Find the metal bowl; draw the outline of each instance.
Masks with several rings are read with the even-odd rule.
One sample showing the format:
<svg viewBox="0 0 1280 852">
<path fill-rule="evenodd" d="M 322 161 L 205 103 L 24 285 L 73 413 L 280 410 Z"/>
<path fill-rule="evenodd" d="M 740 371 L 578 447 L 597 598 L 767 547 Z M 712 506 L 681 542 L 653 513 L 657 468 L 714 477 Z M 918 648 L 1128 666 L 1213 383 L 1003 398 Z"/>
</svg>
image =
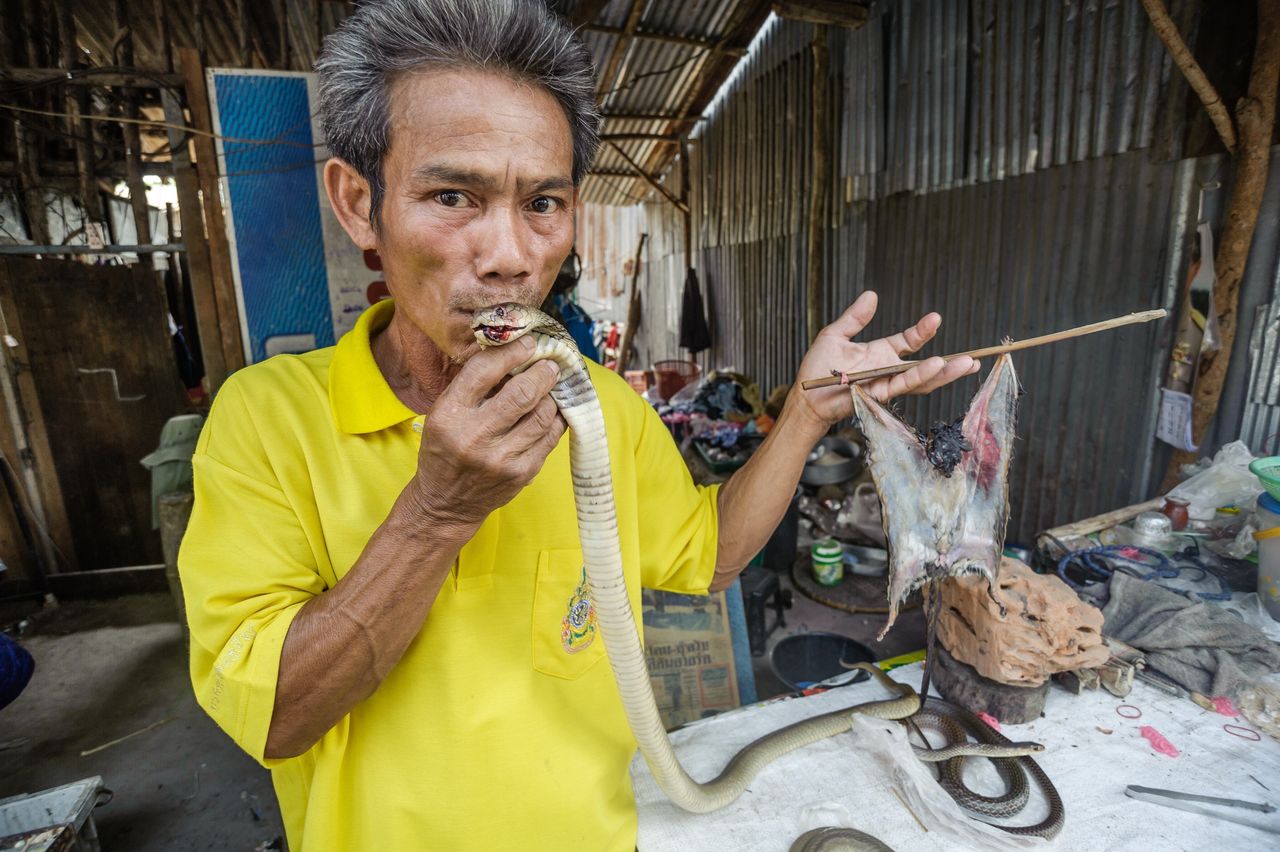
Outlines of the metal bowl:
<svg viewBox="0 0 1280 852">
<path fill-rule="evenodd" d="M 861 451 L 858 445 L 850 440 L 834 437 L 823 437 L 811 452 L 800 479 L 801 483 L 812 486 L 830 485 L 845 482 L 857 475 L 861 467 Z"/>
<path fill-rule="evenodd" d="M 864 576 L 884 576 L 888 570 L 888 551 L 879 548 L 855 545 L 846 545 L 845 550 L 847 555 L 851 555 L 858 560 L 856 564 L 850 567 L 852 573 Z"/>
</svg>

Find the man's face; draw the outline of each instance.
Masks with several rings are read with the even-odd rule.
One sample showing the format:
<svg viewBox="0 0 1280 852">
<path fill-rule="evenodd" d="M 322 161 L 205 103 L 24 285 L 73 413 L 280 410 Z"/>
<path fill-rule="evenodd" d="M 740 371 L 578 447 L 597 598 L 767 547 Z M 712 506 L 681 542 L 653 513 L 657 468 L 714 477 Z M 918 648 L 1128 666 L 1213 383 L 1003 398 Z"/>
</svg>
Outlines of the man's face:
<svg viewBox="0 0 1280 852">
<path fill-rule="evenodd" d="M 472 311 L 504 301 L 541 305 L 573 243 L 575 192 L 572 182 L 572 139 L 568 121 L 554 97 L 538 86 L 518 83 L 505 76 L 469 70 L 411 73 L 391 86 L 391 140 L 383 162 L 385 193 L 375 238 L 390 291 L 397 303 L 397 319 L 406 319 L 451 358 L 464 361 L 476 348 L 469 321 Z"/>
</svg>

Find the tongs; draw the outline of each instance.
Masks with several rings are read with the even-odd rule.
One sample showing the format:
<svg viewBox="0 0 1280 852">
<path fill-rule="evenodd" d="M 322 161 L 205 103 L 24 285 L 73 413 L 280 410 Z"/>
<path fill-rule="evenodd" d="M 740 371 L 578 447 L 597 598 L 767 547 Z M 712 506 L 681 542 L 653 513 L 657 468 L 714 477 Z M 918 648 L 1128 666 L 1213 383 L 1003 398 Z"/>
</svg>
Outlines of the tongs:
<svg viewBox="0 0 1280 852">
<path fill-rule="evenodd" d="M 1243 814 L 1233 814 L 1230 809 L 1250 811 L 1266 814 L 1274 813 L 1277 809 L 1274 805 L 1201 795 L 1129 784 L 1125 790 L 1126 795 L 1132 798 L 1180 810 L 1212 817 L 1242 824 L 1274 833 L 1280 833 L 1280 828 L 1245 819 Z"/>
</svg>

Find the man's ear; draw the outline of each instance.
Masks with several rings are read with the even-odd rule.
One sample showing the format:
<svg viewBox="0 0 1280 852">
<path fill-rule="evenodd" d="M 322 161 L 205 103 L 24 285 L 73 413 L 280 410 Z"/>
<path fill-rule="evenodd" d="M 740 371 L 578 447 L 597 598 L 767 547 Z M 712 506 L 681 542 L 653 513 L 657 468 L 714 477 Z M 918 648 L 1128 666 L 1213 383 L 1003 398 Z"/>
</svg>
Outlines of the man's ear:
<svg viewBox="0 0 1280 852">
<path fill-rule="evenodd" d="M 324 183 L 328 197 L 339 222 L 355 244 L 364 251 L 377 249 L 377 236 L 370 221 L 369 212 L 373 201 L 369 183 L 349 163 L 337 158 L 330 158 L 324 166 Z"/>
</svg>

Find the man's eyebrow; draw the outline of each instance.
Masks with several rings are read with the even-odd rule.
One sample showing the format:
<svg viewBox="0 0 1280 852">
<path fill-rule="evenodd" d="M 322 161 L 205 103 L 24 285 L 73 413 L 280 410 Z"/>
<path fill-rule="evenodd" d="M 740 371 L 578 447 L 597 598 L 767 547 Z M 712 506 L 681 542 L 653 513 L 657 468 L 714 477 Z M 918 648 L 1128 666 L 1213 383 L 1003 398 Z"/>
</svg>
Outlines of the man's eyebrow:
<svg viewBox="0 0 1280 852">
<path fill-rule="evenodd" d="M 441 165 L 424 165 L 415 169 L 412 174 L 412 179 L 421 182 L 443 183 L 463 187 L 491 188 L 497 185 L 497 181 L 489 176 L 470 170 Z"/>
<path fill-rule="evenodd" d="M 562 176 L 543 178 L 528 184 L 527 192 L 532 193 L 538 193 L 548 191 L 558 191 L 573 190 L 574 184 L 570 178 Z"/>
<path fill-rule="evenodd" d="M 424 165 L 415 169 L 412 174 L 412 179 L 417 182 L 430 183 L 438 183 L 467 188 L 475 188 L 491 190 L 498 186 L 499 181 L 491 176 L 471 170 L 443 165 Z M 521 194 L 572 190 L 574 185 L 568 176 L 553 176 L 527 181 L 521 181 L 519 186 Z"/>
</svg>

